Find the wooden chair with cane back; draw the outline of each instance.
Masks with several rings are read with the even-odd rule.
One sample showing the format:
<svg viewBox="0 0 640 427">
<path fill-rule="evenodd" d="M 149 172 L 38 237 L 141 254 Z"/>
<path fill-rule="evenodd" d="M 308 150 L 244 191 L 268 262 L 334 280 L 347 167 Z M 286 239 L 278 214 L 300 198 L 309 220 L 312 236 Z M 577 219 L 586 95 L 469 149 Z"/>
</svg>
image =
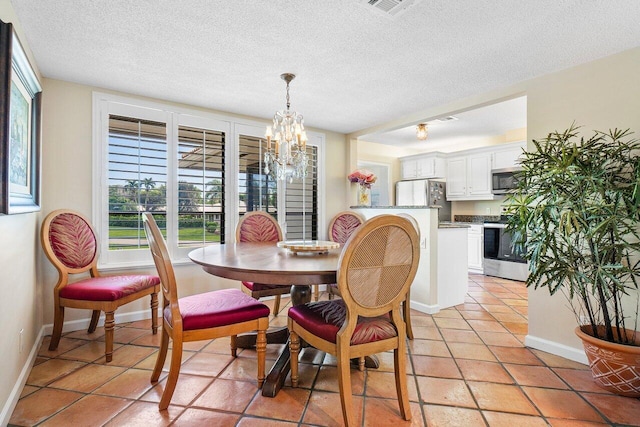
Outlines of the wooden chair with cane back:
<svg viewBox="0 0 640 427">
<path fill-rule="evenodd" d="M 369 220 L 356 230 L 346 243 L 339 260 L 337 275 L 338 286 L 342 299 L 314 302 L 293 306 L 288 313 L 288 325 L 290 333 L 291 373 L 292 387 L 298 387 L 298 358 L 301 339 L 314 347 L 336 356 L 343 417 L 346 426 L 356 426 L 353 414 L 350 374 L 350 359 L 394 349 L 396 389 L 401 415 L 406 421 L 411 419 L 406 379 L 406 328 L 400 307 L 416 274 L 420 253 L 419 242 L 416 230 L 408 220 L 394 215 L 380 215 Z"/>
<path fill-rule="evenodd" d="M 55 350 L 58 346 L 61 337 L 64 320 L 65 308 L 88 309 L 92 311 L 88 332 L 93 333 L 96 329 L 101 312 L 105 313 L 104 329 L 105 333 L 105 362 L 112 362 L 115 321 L 115 311 L 121 306 L 146 296 L 150 296 L 151 317 L 153 334 L 157 334 L 157 314 L 159 285 L 160 280 L 157 276 L 147 275 L 122 275 L 102 276 L 97 269 L 98 251 L 98 244 L 95 232 L 88 219 L 78 212 L 62 209 L 49 213 L 44 220 L 41 229 L 41 243 L 47 257 L 59 272 L 59 278 L 54 290 L 54 325 L 49 350 Z M 70 276 L 89 273 L 90 277 L 70 283 Z"/>
<path fill-rule="evenodd" d="M 173 343 L 169 372 L 159 405 L 160 410 L 166 409 L 170 402 L 178 380 L 182 359 L 183 343 L 187 342 L 216 339 L 222 337 L 231 337 L 231 355 L 236 358 L 236 340 L 238 334 L 257 331 L 256 345 L 257 355 L 257 377 L 258 389 L 262 386 L 265 376 L 266 342 L 266 333 L 269 323 L 269 307 L 237 289 L 227 289 L 186 296 L 179 298 L 177 284 L 173 268 L 164 239 L 151 213 L 144 213 L 143 217 L 145 230 L 156 268 L 161 279 L 163 301 L 162 305 L 163 323 L 162 338 L 155 365 L 151 377 L 152 384 L 158 381 L 166 359 L 170 339 Z"/>
<path fill-rule="evenodd" d="M 283 240 L 283 234 L 279 225 L 275 219 L 268 213 L 261 211 L 253 211 L 245 214 L 241 217 L 236 228 L 236 242 L 277 242 Z M 242 281 L 242 289 L 256 299 L 267 296 L 275 296 L 273 311 L 274 317 L 279 313 L 280 307 L 281 295 L 290 293 L 290 287 Z"/>
<path fill-rule="evenodd" d="M 334 216 L 331 221 L 328 228 L 329 236 L 329 240 L 344 245 L 353 232 L 361 225 L 364 223 L 364 218 L 355 212 L 351 211 L 343 211 Z M 337 284 L 328 284 L 327 286 L 328 298 L 332 300 L 335 295 L 340 296 Z"/>
</svg>

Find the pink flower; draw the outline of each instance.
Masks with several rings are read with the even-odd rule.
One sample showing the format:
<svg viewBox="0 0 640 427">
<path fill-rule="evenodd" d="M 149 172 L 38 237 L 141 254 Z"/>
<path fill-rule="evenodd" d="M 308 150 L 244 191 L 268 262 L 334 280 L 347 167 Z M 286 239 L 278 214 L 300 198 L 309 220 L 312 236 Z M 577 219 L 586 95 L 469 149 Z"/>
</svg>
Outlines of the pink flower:
<svg viewBox="0 0 640 427">
<path fill-rule="evenodd" d="M 377 178 L 374 173 L 368 170 L 364 169 L 358 169 L 347 176 L 348 180 L 353 183 L 357 183 L 366 187 L 370 188 L 372 184 L 376 182 Z"/>
</svg>

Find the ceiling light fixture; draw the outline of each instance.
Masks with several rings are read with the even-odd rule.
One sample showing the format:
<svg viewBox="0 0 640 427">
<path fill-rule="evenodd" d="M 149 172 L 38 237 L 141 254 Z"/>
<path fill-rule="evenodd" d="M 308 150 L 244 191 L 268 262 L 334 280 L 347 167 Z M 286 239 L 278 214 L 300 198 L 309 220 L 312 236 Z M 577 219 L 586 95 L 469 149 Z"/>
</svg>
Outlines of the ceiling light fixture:
<svg viewBox="0 0 640 427">
<path fill-rule="evenodd" d="M 417 125 L 416 131 L 416 135 L 418 139 L 423 141 L 427 139 L 428 133 L 427 124 L 423 123 L 421 123 Z"/>
<path fill-rule="evenodd" d="M 304 128 L 302 115 L 290 110 L 289 84 L 295 78 L 295 74 L 285 73 L 280 76 L 286 83 L 286 110 L 276 112 L 273 119 L 273 126 L 267 126 L 265 136 L 267 140 L 267 150 L 264 155 L 264 172 L 273 178 L 282 180 L 288 179 L 290 183 L 294 179 L 300 179 L 305 178 L 307 174 L 308 157 L 306 151 L 307 136 Z"/>
</svg>

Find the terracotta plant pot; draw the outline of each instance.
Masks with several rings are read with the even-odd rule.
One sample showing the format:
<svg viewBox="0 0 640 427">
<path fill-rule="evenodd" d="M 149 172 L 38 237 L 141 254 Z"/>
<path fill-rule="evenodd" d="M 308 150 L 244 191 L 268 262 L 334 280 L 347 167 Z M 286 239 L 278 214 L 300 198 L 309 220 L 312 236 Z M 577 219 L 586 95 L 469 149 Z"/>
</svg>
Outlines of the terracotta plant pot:
<svg viewBox="0 0 640 427">
<path fill-rule="evenodd" d="M 634 345 L 624 345 L 610 342 L 595 338 L 591 334 L 592 327 L 583 325 L 576 328 L 575 333 L 582 341 L 587 356 L 594 380 L 598 385 L 606 390 L 619 395 L 636 398 L 640 397 L 640 333 L 635 333 Z M 634 331 L 625 330 L 628 337 L 633 339 Z"/>
</svg>

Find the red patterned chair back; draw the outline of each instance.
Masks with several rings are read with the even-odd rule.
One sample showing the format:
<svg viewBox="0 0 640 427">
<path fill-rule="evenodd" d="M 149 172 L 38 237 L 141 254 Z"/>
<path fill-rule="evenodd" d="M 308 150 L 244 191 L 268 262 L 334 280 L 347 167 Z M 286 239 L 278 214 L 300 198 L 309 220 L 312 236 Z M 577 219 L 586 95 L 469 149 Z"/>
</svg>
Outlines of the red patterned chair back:
<svg viewBox="0 0 640 427">
<path fill-rule="evenodd" d="M 47 256 L 57 269 L 69 273 L 81 273 L 96 267 L 98 251 L 96 235 L 89 221 L 81 214 L 68 210 L 58 210 L 49 214 L 45 219 L 43 225 L 42 244 Z"/>
<path fill-rule="evenodd" d="M 363 224 L 364 220 L 359 214 L 349 211 L 345 211 L 337 214 L 331 221 L 329 227 L 329 240 L 335 242 L 342 244 L 346 243 L 346 242 L 351 235 L 359 226 Z"/>
<path fill-rule="evenodd" d="M 260 211 L 253 211 L 247 213 L 241 217 L 236 230 L 236 242 L 274 242 L 281 241 L 283 237 L 281 229 L 276 220 L 268 213 Z"/>
</svg>

